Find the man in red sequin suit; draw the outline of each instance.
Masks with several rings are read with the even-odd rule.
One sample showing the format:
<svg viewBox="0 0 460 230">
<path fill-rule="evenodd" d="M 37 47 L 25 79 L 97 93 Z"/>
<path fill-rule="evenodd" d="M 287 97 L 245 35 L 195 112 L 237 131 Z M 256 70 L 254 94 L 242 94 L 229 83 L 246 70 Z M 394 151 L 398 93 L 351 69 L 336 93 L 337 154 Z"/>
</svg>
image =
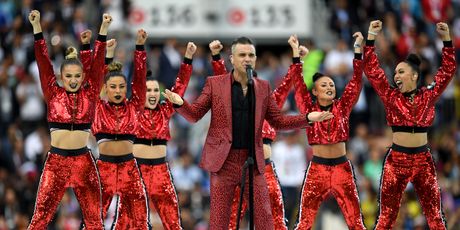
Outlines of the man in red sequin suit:
<svg viewBox="0 0 460 230">
<path fill-rule="evenodd" d="M 201 159 L 200 166 L 211 173 L 211 204 L 210 229 L 217 230 L 228 229 L 231 211 L 231 205 L 235 190 L 239 183 L 244 163 L 248 156 L 248 148 L 249 144 L 247 131 L 249 117 L 247 111 L 249 111 L 247 92 L 249 87 L 246 72 L 246 65 L 255 66 L 256 57 L 255 48 L 251 40 L 245 37 L 241 37 L 232 42 L 232 54 L 230 59 L 234 69 L 231 73 L 207 78 L 203 91 L 194 103 L 190 104 L 178 95 L 168 90 L 163 95 L 179 107 L 175 110 L 191 122 L 195 122 L 203 117 L 211 109 L 211 122 Z M 255 99 L 255 143 L 256 169 L 254 173 L 254 180 L 255 228 L 268 230 L 274 229 L 266 182 L 263 176 L 265 165 L 262 143 L 262 129 L 264 118 L 276 129 L 289 129 L 307 127 L 309 119 L 318 120 L 329 119 L 331 114 L 327 112 L 289 116 L 282 115 L 279 108 L 271 97 L 271 90 L 268 82 L 253 77 Z"/>
<path fill-rule="evenodd" d="M 48 119 L 51 135 L 51 148 L 48 153 L 38 190 L 34 213 L 28 229 L 46 229 L 54 216 L 57 207 L 67 187 L 72 187 L 82 210 L 85 229 L 104 229 L 100 211 L 101 204 L 100 195 L 100 185 L 95 162 L 87 147 L 91 123 L 94 119 L 96 103 L 95 102 L 99 95 L 100 83 L 104 73 L 104 61 L 106 35 L 111 21 L 111 15 L 104 14 L 102 24 L 96 41 L 94 58 L 86 61 L 88 68 L 84 70 L 82 64 L 77 58 L 77 50 L 71 46 L 68 50 L 66 58 L 61 65 L 61 79 L 64 87 L 59 87 L 51 62 L 48 56 L 48 52 L 40 24 L 40 13 L 34 9 L 29 15 L 29 20 L 32 24 L 35 40 L 35 56 L 39 70 L 41 86 L 48 109 Z M 84 31 L 82 42 L 89 44 L 90 31 Z M 91 55 L 89 50 L 84 50 L 81 55 Z"/>
<path fill-rule="evenodd" d="M 113 224 L 116 229 L 149 229 L 148 220 L 147 203 L 145 190 L 138 167 L 133 155 L 133 143 L 137 126 L 137 115 L 138 111 L 143 111 L 145 102 L 146 90 L 146 53 L 144 49 L 144 44 L 147 38 L 146 32 L 142 29 L 138 31 L 136 41 L 136 49 L 134 52 L 134 78 L 132 84 L 132 95 L 130 99 L 126 99 L 127 85 L 126 78 L 122 71 L 122 67 L 120 63 L 111 63 L 108 67 L 108 72 L 105 77 L 103 89 L 107 97 L 107 101 L 102 99 L 97 100 L 95 120 L 92 125 L 92 131 L 98 141 L 99 157 L 97 164 L 100 173 L 102 197 L 102 217 L 106 218 L 107 210 L 114 195 L 118 195 L 117 210 L 117 216 Z"/>
<path fill-rule="evenodd" d="M 365 229 L 360 208 L 359 199 L 352 164 L 346 157 L 346 148 L 345 143 L 349 137 L 349 117 L 352 109 L 358 100 L 362 85 L 363 62 L 361 57 L 363 36 L 358 32 L 353 35 L 356 39 L 354 45 L 355 57 L 353 61 L 354 72 L 351 81 L 346 85 L 342 98 L 336 99 L 336 90 L 334 82 L 331 77 L 317 73 L 313 77 L 314 87 L 311 92 L 316 98 L 316 103 L 313 102 L 302 77 L 296 78 L 295 97 L 300 112 L 304 113 L 308 111 L 329 111 L 334 115 L 333 119 L 321 122 L 316 122 L 306 129 L 309 144 L 313 147 L 313 158 L 307 169 L 301 194 L 298 223 L 294 229 L 311 229 L 317 212 L 322 202 L 329 194 L 334 196 L 344 216 L 349 229 Z"/>
<path fill-rule="evenodd" d="M 396 88 L 391 87 L 380 65 L 375 51 L 374 42 L 376 37 L 382 28 L 382 21 L 371 21 L 365 48 L 364 60 L 365 66 L 364 71 L 371 84 L 381 99 L 385 107 L 387 123 L 393 129 L 393 144 L 386 154 L 381 179 L 379 198 L 379 214 L 376 221 L 375 229 L 392 229 L 398 214 L 402 196 L 408 182 L 412 183 L 415 189 L 430 229 L 446 229 L 446 222 L 443 217 L 441 205 L 441 196 L 439 187 L 436 177 L 435 165 L 430 150 L 427 145 L 427 131 L 434 121 L 435 111 L 435 104 L 455 74 L 457 64 L 455 60 L 455 52 L 450 35 L 448 25 L 444 23 L 437 23 L 437 31 L 445 45 L 442 51 L 442 63 L 434 78 L 435 86 L 425 87 L 418 87 L 416 83 L 422 80 L 419 69 L 420 60 L 416 55 L 410 54 L 406 60 L 401 62 L 396 66 L 393 78 Z"/>
<path fill-rule="evenodd" d="M 143 112 L 139 111 L 137 116 L 138 127 L 136 131 L 136 139 L 134 143 L 133 153 L 139 166 L 146 189 L 148 199 L 156 209 L 162 221 L 164 229 L 171 230 L 175 230 L 182 229 L 177 195 L 172 180 L 172 176 L 170 172 L 169 165 L 166 161 L 166 142 L 171 139 L 169 128 L 169 122 L 175 111 L 171 102 L 167 101 L 159 104 L 160 94 L 159 82 L 151 77 L 147 77 L 146 86 L 146 100 Z M 188 42 L 183 62 L 180 67 L 175 84 L 171 90 L 183 97 L 192 73 L 192 59 L 197 47 L 194 43 Z"/>
<path fill-rule="evenodd" d="M 271 143 L 276 139 L 276 130 L 265 120 L 263 124 L 262 136 L 263 140 L 263 149 L 265 161 L 265 165 L 264 176 L 266 180 L 268 188 L 273 218 L 274 226 L 275 229 L 287 229 L 284 209 L 283 198 L 280 185 L 276 173 L 274 163 L 270 160 L 271 154 Z M 291 46 L 293 53 L 293 63 L 289 68 L 288 72 L 279 86 L 273 91 L 272 96 L 279 108 L 281 108 L 285 102 L 292 85 L 292 82 L 299 74 L 302 79 L 302 66 L 300 59 L 307 53 L 307 49 L 304 47 L 299 48 L 299 43 L 296 36 L 291 36 L 288 41 Z M 213 60 L 212 63 L 214 74 L 220 75 L 227 73 L 224 61 L 220 56 L 220 52 L 223 47 L 219 40 L 215 40 L 209 44 L 211 51 Z M 233 199 L 231 217 L 229 229 L 236 229 L 238 207 L 240 196 L 240 186 L 238 186 Z M 243 201 L 240 216 L 240 220 L 242 219 L 247 207 L 247 202 Z"/>
</svg>

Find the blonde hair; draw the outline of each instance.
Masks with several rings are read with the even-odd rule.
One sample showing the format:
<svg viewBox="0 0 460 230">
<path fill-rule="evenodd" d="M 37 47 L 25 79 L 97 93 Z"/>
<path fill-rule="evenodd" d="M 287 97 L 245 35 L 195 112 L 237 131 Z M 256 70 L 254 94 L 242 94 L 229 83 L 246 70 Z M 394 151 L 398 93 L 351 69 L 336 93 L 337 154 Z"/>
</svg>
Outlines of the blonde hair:
<svg viewBox="0 0 460 230">
<path fill-rule="evenodd" d="M 71 46 L 67 48 L 66 53 L 65 59 L 67 60 L 72 59 L 77 59 L 78 54 L 76 48 L 75 48 Z"/>
<path fill-rule="evenodd" d="M 63 68 L 68 65 L 77 65 L 83 68 L 83 66 L 79 59 L 78 58 L 78 53 L 77 49 L 71 46 L 67 48 L 65 54 L 65 60 L 62 62 L 60 70 L 62 74 L 62 72 Z"/>
</svg>

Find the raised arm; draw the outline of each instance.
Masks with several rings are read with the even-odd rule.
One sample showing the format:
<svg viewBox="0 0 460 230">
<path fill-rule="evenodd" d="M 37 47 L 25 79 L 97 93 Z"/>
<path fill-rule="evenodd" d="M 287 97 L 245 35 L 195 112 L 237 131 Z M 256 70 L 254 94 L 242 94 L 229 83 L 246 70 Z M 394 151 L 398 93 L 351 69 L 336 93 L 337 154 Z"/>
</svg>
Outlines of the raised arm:
<svg viewBox="0 0 460 230">
<path fill-rule="evenodd" d="M 33 27 L 34 39 L 34 48 L 35 56 L 37 63 L 39 71 L 40 81 L 45 100 L 48 101 L 53 94 L 53 89 L 57 89 L 56 81 L 56 77 L 54 73 L 54 70 L 49 57 L 47 48 L 46 43 L 43 36 L 42 29 L 40 23 L 40 12 L 36 10 L 32 10 L 28 17 L 30 22 Z"/>
<path fill-rule="evenodd" d="M 85 74 L 85 76 L 89 75 L 91 70 L 92 56 L 92 52 L 90 43 L 92 35 L 92 34 L 91 30 L 86 30 L 80 33 L 81 46 L 80 51 L 80 60 L 83 66 L 83 70 Z M 87 82 L 89 77 L 85 77 L 83 85 Z"/>
<path fill-rule="evenodd" d="M 187 45 L 186 52 L 184 56 L 184 60 L 180 67 L 178 75 L 177 74 L 175 85 L 173 86 L 171 91 L 172 91 L 178 94 L 179 94 L 182 98 L 184 94 L 188 85 L 192 72 L 193 68 L 192 63 L 193 56 L 195 53 L 197 48 L 195 44 L 193 42 L 189 42 Z"/>
<path fill-rule="evenodd" d="M 294 77 L 295 99 L 296 104 L 298 108 L 301 113 L 306 113 L 311 110 L 313 106 L 313 102 L 309 91 L 302 75 L 302 71 L 301 74 Z M 299 50 L 300 54 L 302 57 L 307 55 L 309 51 L 306 47 L 300 45 Z"/>
<path fill-rule="evenodd" d="M 306 127 L 311 122 L 321 121 L 329 119 L 333 117 L 332 113 L 327 111 L 317 112 L 313 112 L 306 114 L 301 114 L 292 116 L 286 115 L 282 115 L 280 108 L 276 104 L 273 100 L 268 100 L 268 105 L 267 110 L 265 115 L 265 119 L 269 122 L 270 125 L 277 130 L 286 130 Z M 270 89 L 268 85 L 268 90 L 270 93 Z"/>
<path fill-rule="evenodd" d="M 192 42 L 188 42 L 183 62 L 180 67 L 178 74 L 176 78 L 175 84 L 172 88 L 171 91 L 178 94 L 181 97 L 183 97 L 185 93 L 187 87 L 191 76 L 193 68 L 192 63 L 193 56 L 195 53 L 197 48 L 196 45 Z M 171 115 L 175 112 L 173 106 L 171 102 L 167 101 L 166 105 L 165 105 L 168 117 L 173 116 Z"/>
<path fill-rule="evenodd" d="M 442 51 L 442 59 L 441 66 L 438 70 L 434 78 L 435 84 L 433 88 L 430 92 L 434 103 L 439 99 L 439 97 L 446 88 L 449 83 L 452 79 L 455 74 L 457 65 L 455 58 L 455 48 L 453 47 L 448 25 L 445 23 L 437 23 L 437 31 L 441 37 L 444 44 Z"/>
<path fill-rule="evenodd" d="M 364 71 L 370 83 L 383 102 L 385 104 L 392 99 L 390 97 L 391 90 L 390 86 L 383 70 L 380 66 L 377 56 L 375 52 L 375 48 L 374 44 L 376 36 L 382 28 L 382 21 L 377 20 L 370 23 L 366 45 L 364 49 Z"/>
<path fill-rule="evenodd" d="M 210 51 L 211 49 L 212 59 L 212 66 L 214 74 L 215 75 L 220 75 L 225 74 L 228 72 L 227 71 L 224 60 L 221 58 L 220 53 L 223 48 L 223 46 L 219 40 L 213 40 L 209 45 Z"/>
<path fill-rule="evenodd" d="M 116 39 L 111 39 L 106 42 L 106 51 L 104 67 L 104 76 L 106 75 L 108 71 L 107 66 L 114 60 L 115 50 L 117 46 L 117 42 Z"/>
<path fill-rule="evenodd" d="M 106 43 L 108 27 L 112 21 L 112 17 L 108 14 L 103 14 L 102 22 L 98 36 L 95 43 L 94 51 L 94 55 L 92 60 L 91 65 L 90 73 L 87 75 L 88 81 L 93 91 L 99 92 L 103 84 L 103 80 L 106 69 L 105 67 L 105 63 Z"/>
<path fill-rule="evenodd" d="M 136 45 L 136 49 L 134 53 L 134 78 L 132 84 L 132 94 L 131 101 L 139 110 L 143 111 L 146 98 L 146 74 L 147 70 L 146 55 L 144 45 L 147 38 L 147 34 L 145 30 L 141 29 L 137 31 Z"/>
<path fill-rule="evenodd" d="M 351 113 L 353 106 L 355 105 L 359 98 L 360 93 L 362 89 L 362 77 L 363 71 L 362 50 L 362 46 L 363 36 L 361 32 L 357 32 L 352 36 L 355 37 L 354 48 L 355 57 L 353 61 L 353 76 L 346 86 L 344 92 L 342 96 L 339 100 L 339 106 L 345 110 L 347 114 Z"/>
<path fill-rule="evenodd" d="M 294 79 L 300 75 L 302 75 L 302 66 L 300 60 L 299 42 L 296 35 L 291 35 L 288 41 L 292 49 L 293 55 L 293 64 L 291 64 L 287 73 L 278 87 L 273 91 L 272 96 L 280 109 L 285 102 L 291 88 L 293 79 Z"/>
<path fill-rule="evenodd" d="M 190 122 L 194 123 L 201 119 L 209 110 L 211 107 L 211 87 L 210 78 L 208 78 L 202 91 L 199 97 L 191 104 L 184 100 L 176 93 L 170 91 L 166 89 L 162 94 L 166 99 L 174 104 L 177 112 Z"/>
</svg>

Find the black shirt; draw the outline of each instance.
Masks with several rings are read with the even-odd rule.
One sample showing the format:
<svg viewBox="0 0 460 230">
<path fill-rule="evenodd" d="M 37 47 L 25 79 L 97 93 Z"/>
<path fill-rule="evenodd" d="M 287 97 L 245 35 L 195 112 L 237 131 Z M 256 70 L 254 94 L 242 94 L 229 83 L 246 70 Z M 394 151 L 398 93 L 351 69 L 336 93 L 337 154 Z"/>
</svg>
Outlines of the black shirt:
<svg viewBox="0 0 460 230">
<path fill-rule="evenodd" d="M 248 129 L 249 125 L 249 119 L 248 115 L 249 109 L 249 105 L 248 94 L 244 96 L 242 87 L 240 83 L 236 81 L 233 81 L 231 88 L 232 112 L 232 140 L 233 138 L 232 147 L 234 149 L 248 149 L 249 143 L 248 135 L 249 131 Z"/>
</svg>

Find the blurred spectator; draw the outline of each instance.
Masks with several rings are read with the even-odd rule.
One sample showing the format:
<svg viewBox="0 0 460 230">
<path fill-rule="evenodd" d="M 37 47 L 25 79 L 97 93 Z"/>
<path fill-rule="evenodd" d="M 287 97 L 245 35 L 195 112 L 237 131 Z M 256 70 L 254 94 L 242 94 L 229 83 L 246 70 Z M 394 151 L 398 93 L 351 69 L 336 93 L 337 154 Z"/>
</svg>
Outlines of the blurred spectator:
<svg viewBox="0 0 460 230">
<path fill-rule="evenodd" d="M 196 183 L 200 183 L 203 179 L 203 172 L 194 162 L 193 157 L 188 151 L 184 151 L 184 153 L 179 156 L 179 160 L 171 171 L 174 179 L 174 184 L 177 189 L 183 191 L 190 191 L 194 188 Z"/>
<path fill-rule="evenodd" d="M 170 89 L 174 84 L 177 72 L 178 72 L 180 65 L 182 61 L 182 55 L 178 52 L 177 41 L 175 38 L 170 38 L 165 41 L 164 46 L 161 52 L 159 61 L 158 78 L 159 82 L 166 88 Z"/>
<path fill-rule="evenodd" d="M 272 144 L 272 154 L 271 158 L 275 165 L 275 169 L 279 180 L 283 195 L 286 219 L 288 220 L 289 226 L 293 227 L 297 216 L 295 212 L 298 208 L 301 187 L 304 179 L 307 162 L 305 147 L 300 141 L 300 134 L 304 135 L 304 132 L 299 130 L 283 131 L 279 133 L 279 139 Z"/>
<path fill-rule="evenodd" d="M 334 81 L 337 91 L 337 96 L 340 97 L 343 91 L 346 84 L 351 77 L 353 69 L 353 63 L 354 53 L 347 47 L 349 46 L 346 40 L 340 39 L 337 43 L 336 48 L 328 52 L 325 57 L 324 64 L 325 70 L 325 74 L 332 77 Z"/>
</svg>

